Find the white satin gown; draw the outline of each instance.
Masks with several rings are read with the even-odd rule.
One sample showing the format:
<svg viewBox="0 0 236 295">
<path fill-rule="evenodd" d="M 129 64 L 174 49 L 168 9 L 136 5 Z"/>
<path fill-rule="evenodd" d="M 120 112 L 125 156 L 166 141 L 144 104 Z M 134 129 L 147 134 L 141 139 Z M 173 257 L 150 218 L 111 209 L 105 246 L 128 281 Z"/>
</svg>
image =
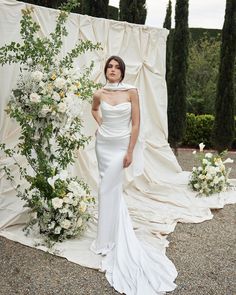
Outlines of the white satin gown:
<svg viewBox="0 0 236 295">
<path fill-rule="evenodd" d="M 100 177 L 100 183 L 98 195 L 98 227 L 96 240 L 94 240 L 91 246 L 92 251 L 103 256 L 100 268 L 105 272 L 106 277 L 110 284 L 119 292 L 128 295 L 163 295 L 167 291 L 173 290 L 176 286 L 174 283 L 177 273 L 174 265 L 165 255 L 146 243 L 138 240 L 133 229 L 132 222 L 130 217 L 122 194 L 123 164 L 123 160 L 128 147 L 130 136 L 131 108 L 131 103 L 127 102 L 121 103 L 114 106 L 102 100 L 100 105 L 103 119 L 102 124 L 98 129 L 96 141 L 96 152 Z"/>
</svg>

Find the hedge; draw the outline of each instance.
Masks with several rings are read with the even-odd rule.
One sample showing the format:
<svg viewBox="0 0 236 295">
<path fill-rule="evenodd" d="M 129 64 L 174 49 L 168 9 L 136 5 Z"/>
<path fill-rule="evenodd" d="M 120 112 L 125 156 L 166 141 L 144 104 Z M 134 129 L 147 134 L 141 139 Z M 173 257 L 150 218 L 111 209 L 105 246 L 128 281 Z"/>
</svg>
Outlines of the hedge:
<svg viewBox="0 0 236 295">
<path fill-rule="evenodd" d="M 201 115 L 196 115 L 191 113 L 187 113 L 186 122 L 186 130 L 185 135 L 182 142 L 182 146 L 184 146 L 196 148 L 198 147 L 199 143 L 203 142 L 206 146 L 206 148 L 214 148 L 214 145 L 212 141 L 212 133 L 214 122 L 214 116 L 209 114 Z M 236 147 L 236 128 L 235 130 L 235 138 L 232 147 L 234 150 Z M 236 116 L 235 118 L 235 127 L 236 125 Z"/>
</svg>

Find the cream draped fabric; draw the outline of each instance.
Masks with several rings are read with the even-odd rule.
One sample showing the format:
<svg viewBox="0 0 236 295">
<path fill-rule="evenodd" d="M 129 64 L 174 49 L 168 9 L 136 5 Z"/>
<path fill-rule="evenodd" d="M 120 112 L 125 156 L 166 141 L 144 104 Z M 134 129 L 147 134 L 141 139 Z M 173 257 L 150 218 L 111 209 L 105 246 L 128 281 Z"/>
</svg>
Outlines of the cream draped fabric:
<svg viewBox="0 0 236 295">
<path fill-rule="evenodd" d="M 215 195 L 209 198 L 195 198 L 195 194 L 187 188 L 189 172 L 183 171 L 179 165 L 167 142 L 167 94 L 165 78 L 165 49 L 167 30 L 81 15 L 71 14 L 67 23 L 69 35 L 64 40 L 61 56 L 73 47 L 79 38 L 96 42 L 101 42 L 103 50 L 86 53 L 76 60 L 75 67 L 82 68 L 94 59 L 95 65 L 92 76 L 95 81 L 105 83 L 103 75 L 103 69 L 106 59 L 112 55 L 120 55 L 124 60 L 127 68 L 125 82 L 134 85 L 138 88 L 142 103 L 142 132 L 144 139 L 144 173 L 134 179 L 129 170 L 125 172 L 124 191 L 125 201 L 128 207 L 136 234 L 140 240 L 144 240 L 164 253 L 168 242 L 165 236 L 173 231 L 177 222 L 191 222 L 196 223 L 212 218 L 210 208 L 222 208 L 225 204 L 236 203 L 236 192 L 232 191 Z M 27 209 L 23 207 L 24 202 L 16 197 L 15 193 L 2 171 L 0 177 L 0 235 L 27 245 L 33 246 L 39 238 L 36 233 L 26 237 L 22 231 L 23 226 L 28 218 Z M 0 86 L 1 91 L 0 108 L 0 141 L 12 146 L 16 143 L 19 135 L 19 129 L 14 121 L 9 118 L 4 111 L 9 98 L 10 91 L 15 86 L 19 70 L 19 65 L 6 65 L 0 68 Z M 82 238 L 71 240 L 58 244 L 57 248 L 62 256 L 73 262 L 90 267 L 97 268 L 100 262 L 100 258 L 89 250 L 90 245 L 96 234 L 97 207 L 94 210 L 95 218 Z M 0 0 L 0 46 L 13 41 L 20 41 L 20 27 L 21 9 L 26 7 L 25 3 L 7 0 Z M 70 168 L 71 173 L 82 177 L 88 182 L 94 195 L 97 196 L 98 171 L 94 148 L 94 137 L 85 150 L 78 151 L 78 158 L 74 166 Z M 40 36 L 47 36 L 55 26 L 55 21 L 58 11 L 51 9 L 34 6 L 33 18 L 41 25 Z M 90 113 L 90 105 L 88 105 L 84 113 L 85 133 L 93 136 L 97 127 Z M 1 155 L 0 165 L 6 165 L 14 169 L 12 160 Z M 17 171 L 13 170 L 17 181 L 21 183 Z M 19 158 L 19 162 L 23 163 L 25 159 Z"/>
</svg>

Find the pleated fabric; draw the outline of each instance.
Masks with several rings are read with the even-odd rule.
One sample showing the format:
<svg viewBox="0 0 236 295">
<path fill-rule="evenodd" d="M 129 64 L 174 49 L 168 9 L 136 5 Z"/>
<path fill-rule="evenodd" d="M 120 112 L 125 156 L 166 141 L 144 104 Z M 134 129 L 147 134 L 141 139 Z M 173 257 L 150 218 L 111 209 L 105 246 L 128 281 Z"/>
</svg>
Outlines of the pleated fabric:
<svg viewBox="0 0 236 295">
<path fill-rule="evenodd" d="M 132 222 L 126 205 L 123 196 L 123 191 L 122 187 L 123 179 L 123 160 L 128 147 L 130 136 L 131 104 L 127 102 L 113 106 L 103 101 L 101 101 L 101 109 L 103 118 L 103 122 L 97 132 L 96 147 L 96 153 L 98 162 L 100 177 L 100 183 L 98 195 L 99 204 L 98 213 L 98 227 L 96 240 L 94 240 L 91 246 L 92 251 L 103 256 L 101 261 L 100 270 L 105 272 L 105 275 L 110 284 L 119 292 L 129 295 L 139 295 L 143 294 L 154 295 L 163 295 L 167 291 L 172 291 L 176 286 L 174 282 L 177 272 L 172 262 L 167 258 L 165 254 L 144 242 L 138 240 L 133 229 Z"/>
</svg>

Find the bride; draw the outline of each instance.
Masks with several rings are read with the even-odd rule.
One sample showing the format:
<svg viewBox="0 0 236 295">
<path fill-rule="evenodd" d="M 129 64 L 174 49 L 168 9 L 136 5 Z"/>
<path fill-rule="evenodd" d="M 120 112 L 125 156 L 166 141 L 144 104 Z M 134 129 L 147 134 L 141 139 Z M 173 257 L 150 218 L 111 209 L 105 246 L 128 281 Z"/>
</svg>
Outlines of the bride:
<svg viewBox="0 0 236 295">
<path fill-rule="evenodd" d="M 91 250 L 97 254 L 102 255 L 101 270 L 105 272 L 106 277 L 109 282 L 118 292 L 130 295 L 163 295 L 167 291 L 173 290 L 176 286 L 174 283 L 177 273 L 173 264 L 164 254 L 159 252 L 150 245 L 138 240 L 133 229 L 131 220 L 122 193 L 122 184 L 124 168 L 137 165 L 138 162 L 134 156 L 138 143 L 140 124 L 140 106 L 138 93 L 137 89 L 133 86 L 122 83 L 125 73 L 125 63 L 119 56 L 112 56 L 106 61 L 104 72 L 107 82 L 105 86 L 94 93 L 92 107 L 92 114 L 99 126 L 96 135 L 96 147 L 95 147 L 99 170 L 100 182 L 98 196 L 98 226 L 96 239 L 91 246 Z"/>
</svg>

